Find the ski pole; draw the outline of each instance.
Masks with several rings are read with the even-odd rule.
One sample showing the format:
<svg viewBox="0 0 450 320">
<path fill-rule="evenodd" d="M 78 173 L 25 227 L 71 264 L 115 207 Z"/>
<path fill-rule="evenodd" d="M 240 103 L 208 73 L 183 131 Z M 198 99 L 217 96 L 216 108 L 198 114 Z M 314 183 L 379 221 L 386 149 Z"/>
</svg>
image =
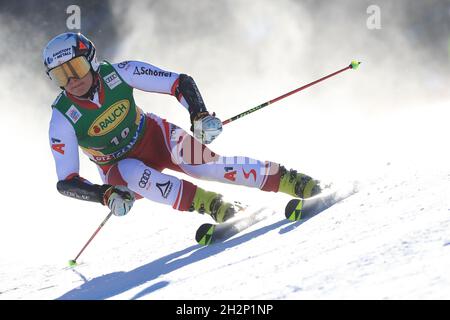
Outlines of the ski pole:
<svg viewBox="0 0 450 320">
<path fill-rule="evenodd" d="M 112 210 L 106 217 L 91 237 L 78 254 L 73 260 L 69 260 L 69 266 L 72 267 L 77 265 L 77 263 L 76 261 L 85 249 L 96 235 L 99 231 L 105 224 L 111 216 L 113 214 Z"/>
<path fill-rule="evenodd" d="M 361 63 L 357 61 L 352 61 L 349 66 L 328 75 L 312 82 L 303 86 L 293 90 L 276 98 L 266 102 L 253 108 L 248 110 L 233 117 L 222 122 L 222 125 L 225 125 L 263 108 L 271 104 L 287 97 L 293 94 L 303 90 L 307 88 L 324 80 L 334 76 L 344 71 L 351 69 L 357 69 Z"/>
</svg>

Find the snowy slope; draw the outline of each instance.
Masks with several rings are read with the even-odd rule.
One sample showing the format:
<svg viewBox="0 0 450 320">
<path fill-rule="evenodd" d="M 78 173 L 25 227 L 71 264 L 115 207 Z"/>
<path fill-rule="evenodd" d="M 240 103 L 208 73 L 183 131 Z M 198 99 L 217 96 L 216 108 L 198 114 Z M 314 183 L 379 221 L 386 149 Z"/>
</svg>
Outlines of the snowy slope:
<svg viewBox="0 0 450 320">
<path fill-rule="evenodd" d="M 2 290 L 1 299 L 313 299 L 450 299 L 450 219 L 449 215 L 450 173 L 441 171 L 425 174 L 414 172 L 399 176 L 399 168 L 393 165 L 386 165 L 383 175 L 363 185 L 360 192 L 304 223 L 290 223 L 282 219 L 282 213 L 258 224 L 222 244 L 206 247 L 197 246 L 193 239 L 195 228 L 208 218 L 200 216 L 184 216 L 175 221 L 175 213 L 162 209 L 149 214 L 142 211 L 152 210 L 155 206 L 138 203 L 134 213 L 121 219 L 113 217 L 79 260 L 85 263 L 73 269 L 64 269 L 66 261 L 29 266 L 25 270 L 19 266 L 2 266 L 1 282 Z M 75 253 L 96 225 L 84 229 L 83 237 L 79 237 L 77 245 L 67 249 L 67 258 L 73 258 L 68 254 Z M 281 207 L 285 198 L 275 195 L 271 198 L 273 207 Z"/>
</svg>

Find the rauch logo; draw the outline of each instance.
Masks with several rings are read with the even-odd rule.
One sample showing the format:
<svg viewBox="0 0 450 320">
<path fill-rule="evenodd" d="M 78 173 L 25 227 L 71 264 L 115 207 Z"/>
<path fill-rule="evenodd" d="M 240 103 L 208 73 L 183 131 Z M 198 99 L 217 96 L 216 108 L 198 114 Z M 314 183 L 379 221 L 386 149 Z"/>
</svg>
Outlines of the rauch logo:
<svg viewBox="0 0 450 320">
<path fill-rule="evenodd" d="M 124 119 L 127 115 L 130 109 L 130 104 L 128 100 L 121 100 L 111 106 L 94 121 L 90 127 L 88 132 L 89 136 L 101 136 L 106 134 L 110 132 L 120 124 Z"/>
</svg>

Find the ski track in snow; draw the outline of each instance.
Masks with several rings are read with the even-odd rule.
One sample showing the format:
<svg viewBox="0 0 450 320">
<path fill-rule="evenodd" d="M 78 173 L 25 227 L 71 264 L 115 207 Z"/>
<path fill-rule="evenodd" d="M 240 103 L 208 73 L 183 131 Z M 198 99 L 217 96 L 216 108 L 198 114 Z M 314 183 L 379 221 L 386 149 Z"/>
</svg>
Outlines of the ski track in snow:
<svg viewBox="0 0 450 320">
<path fill-rule="evenodd" d="M 147 215 L 136 213 L 123 223 L 109 223 L 80 258 L 82 265 L 72 269 L 64 267 L 65 262 L 39 265 L 2 263 L 0 299 L 450 299 L 450 293 L 450 207 L 448 198 L 450 177 L 449 172 L 400 174 L 391 167 L 379 178 L 363 182 L 360 192 L 305 222 L 292 223 L 283 219 L 283 205 L 289 198 L 271 193 L 272 205 L 281 212 L 255 225 L 225 242 L 208 247 L 197 246 L 194 239 L 195 228 L 210 218 L 190 213 L 181 217 L 169 210 Z"/>
</svg>

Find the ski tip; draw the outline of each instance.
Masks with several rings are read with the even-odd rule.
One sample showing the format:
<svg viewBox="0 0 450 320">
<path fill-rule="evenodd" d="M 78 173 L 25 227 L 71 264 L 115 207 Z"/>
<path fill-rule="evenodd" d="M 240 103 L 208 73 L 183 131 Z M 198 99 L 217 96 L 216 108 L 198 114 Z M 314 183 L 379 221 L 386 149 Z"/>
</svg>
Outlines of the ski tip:
<svg viewBox="0 0 450 320">
<path fill-rule="evenodd" d="M 356 181 L 341 182 L 343 183 L 338 184 L 336 190 L 335 188 L 336 199 L 342 200 L 354 194 L 359 192 L 361 188 L 361 184 L 360 182 L 355 180 Z"/>
<path fill-rule="evenodd" d="M 196 237 L 195 237 L 197 242 L 202 245 L 207 245 L 211 244 L 212 239 L 212 235 L 214 231 L 216 226 L 213 224 L 202 224 L 198 229 L 196 233 Z"/>
<path fill-rule="evenodd" d="M 285 211 L 285 215 L 288 220 L 293 221 L 299 221 L 302 217 L 303 200 L 301 199 L 291 199 L 286 206 Z"/>
</svg>

